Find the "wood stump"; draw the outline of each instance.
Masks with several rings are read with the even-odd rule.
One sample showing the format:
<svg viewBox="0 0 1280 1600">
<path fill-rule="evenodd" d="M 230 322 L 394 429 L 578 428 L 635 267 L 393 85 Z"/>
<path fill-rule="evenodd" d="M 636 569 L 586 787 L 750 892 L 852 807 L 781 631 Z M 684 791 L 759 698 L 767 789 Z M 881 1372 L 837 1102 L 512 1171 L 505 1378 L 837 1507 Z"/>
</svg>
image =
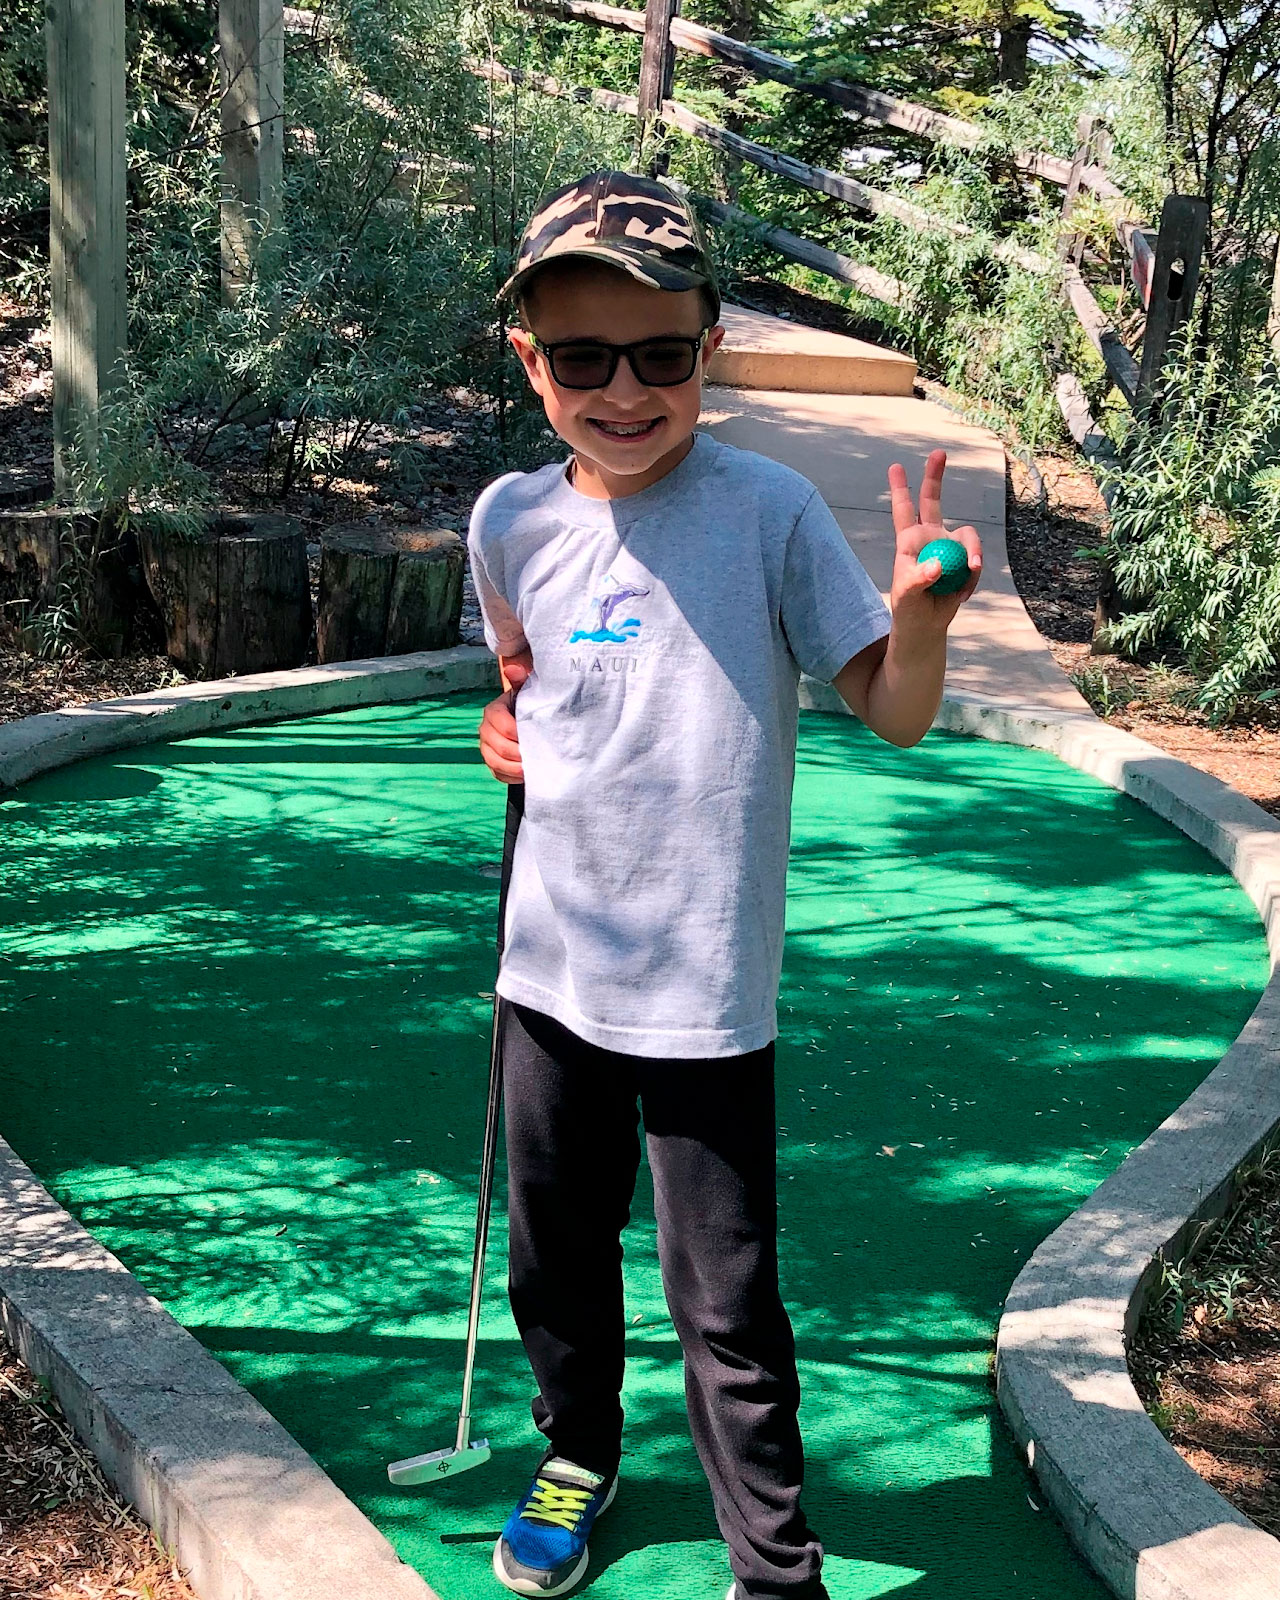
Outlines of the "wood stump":
<svg viewBox="0 0 1280 1600">
<path fill-rule="evenodd" d="M 143 582 L 136 539 L 126 524 L 109 514 L 52 509 L 0 511 L 0 637 L 38 651 L 50 631 L 66 635 L 105 656 L 117 657 L 127 650 L 155 645 L 155 613 Z"/>
<path fill-rule="evenodd" d="M 317 623 L 318 660 L 324 663 L 448 648 L 458 643 L 466 546 L 453 531 L 343 524 L 323 533 Z"/>
<path fill-rule="evenodd" d="M 185 672 L 211 678 L 296 667 L 307 661 L 313 625 L 304 532 L 298 519 L 282 515 L 226 511 L 213 516 L 194 537 L 147 529 L 139 534 L 146 576 L 164 622 L 167 655 Z"/>
</svg>

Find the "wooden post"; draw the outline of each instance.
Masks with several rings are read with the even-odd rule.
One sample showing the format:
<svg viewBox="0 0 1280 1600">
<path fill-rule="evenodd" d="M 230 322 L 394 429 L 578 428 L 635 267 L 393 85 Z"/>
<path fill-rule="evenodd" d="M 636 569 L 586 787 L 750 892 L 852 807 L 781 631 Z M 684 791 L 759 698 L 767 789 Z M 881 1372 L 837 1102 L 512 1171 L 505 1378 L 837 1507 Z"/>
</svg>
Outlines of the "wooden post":
<svg viewBox="0 0 1280 1600">
<path fill-rule="evenodd" d="M 1092 155 L 1094 138 L 1095 120 L 1091 114 L 1080 115 L 1077 124 L 1078 147 L 1072 163 L 1064 193 L 1060 221 L 1059 255 L 1063 261 L 1072 260 L 1078 265 L 1083 243 L 1082 237 L 1068 226 L 1071 214 L 1074 209 L 1081 185 L 1082 174 Z"/>
<path fill-rule="evenodd" d="M 46 0 L 49 112 L 51 302 L 55 491 L 62 501 L 74 497 L 73 464 L 91 479 L 97 465 L 99 406 L 119 378 L 126 342 L 125 174 L 126 170 L 124 0 Z"/>
<path fill-rule="evenodd" d="M 1268 337 L 1271 343 L 1274 361 L 1280 365 L 1280 240 L 1278 240 L 1273 274 L 1272 288 L 1267 326 Z"/>
<path fill-rule="evenodd" d="M 1152 407 L 1173 335 L 1188 318 L 1194 302 L 1208 222 L 1208 208 L 1203 198 L 1169 195 L 1163 205 L 1153 267 L 1139 380 L 1134 401 L 1135 413 L 1146 414 Z"/>
<path fill-rule="evenodd" d="M 638 94 L 639 108 L 636 147 L 637 166 L 642 158 L 647 130 L 650 118 L 656 118 L 664 101 L 671 96 L 674 71 L 675 47 L 671 40 L 671 23 L 679 13 L 680 0 L 646 0 L 644 42 Z M 666 157 L 660 154 L 652 164 L 652 176 L 659 177 L 666 173 Z"/>
<path fill-rule="evenodd" d="M 219 0 L 219 43 L 221 82 L 222 177 L 221 214 L 221 262 L 224 299 L 233 303 L 253 273 L 262 239 L 279 214 L 283 172 L 283 102 L 284 0 Z"/>
</svg>

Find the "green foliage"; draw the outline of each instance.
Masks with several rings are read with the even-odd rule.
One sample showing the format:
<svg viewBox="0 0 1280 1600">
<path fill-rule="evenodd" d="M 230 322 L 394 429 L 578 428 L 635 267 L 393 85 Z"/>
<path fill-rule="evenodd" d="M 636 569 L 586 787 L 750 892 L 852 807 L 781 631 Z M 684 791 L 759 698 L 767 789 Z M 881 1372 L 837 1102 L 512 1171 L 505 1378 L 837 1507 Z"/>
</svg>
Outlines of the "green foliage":
<svg viewBox="0 0 1280 1600">
<path fill-rule="evenodd" d="M 1228 369 L 1216 353 L 1201 361 L 1184 355 L 1168 369 L 1168 383 L 1157 421 L 1134 426 L 1122 469 L 1115 475 L 1109 552 L 1130 611 L 1112 630 L 1115 645 L 1128 650 L 1173 643 L 1203 680 L 1196 701 L 1217 720 L 1232 716 L 1246 699 L 1266 694 L 1280 675 L 1280 388 L 1270 375 L 1259 381 Z"/>
<path fill-rule="evenodd" d="M 303 482 L 323 488 L 348 469 L 375 427 L 404 428 L 410 404 L 428 394 L 465 387 L 492 421 L 494 465 L 521 464 L 542 447 L 542 421 L 515 384 L 494 296 L 508 272 L 524 217 L 563 170 L 626 159 L 618 125 L 540 96 L 511 94 L 477 79 L 465 66 L 466 54 L 489 55 L 494 18 L 441 0 L 342 0 L 326 8 L 324 35 L 291 37 L 285 66 L 289 128 L 282 213 L 264 239 L 253 279 L 230 307 L 220 295 L 217 104 L 211 32 L 180 85 L 174 82 L 172 55 L 151 54 L 144 39 L 130 58 L 130 355 L 122 389 L 102 410 L 95 471 L 77 470 L 77 500 L 121 505 L 180 529 L 219 494 L 216 463 L 234 445 L 243 493 L 271 499 Z"/>
</svg>

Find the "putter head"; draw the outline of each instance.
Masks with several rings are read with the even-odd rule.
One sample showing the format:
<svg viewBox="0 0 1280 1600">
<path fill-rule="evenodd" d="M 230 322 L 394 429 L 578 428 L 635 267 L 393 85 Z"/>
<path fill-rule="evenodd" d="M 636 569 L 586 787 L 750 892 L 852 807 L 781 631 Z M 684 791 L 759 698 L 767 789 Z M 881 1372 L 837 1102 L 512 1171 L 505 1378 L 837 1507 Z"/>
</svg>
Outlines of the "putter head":
<svg viewBox="0 0 1280 1600">
<path fill-rule="evenodd" d="M 491 1449 L 487 1439 L 474 1441 L 463 1451 L 452 1447 L 391 1463 L 387 1468 L 389 1480 L 400 1487 L 441 1480 L 482 1465 L 490 1459 Z"/>
</svg>

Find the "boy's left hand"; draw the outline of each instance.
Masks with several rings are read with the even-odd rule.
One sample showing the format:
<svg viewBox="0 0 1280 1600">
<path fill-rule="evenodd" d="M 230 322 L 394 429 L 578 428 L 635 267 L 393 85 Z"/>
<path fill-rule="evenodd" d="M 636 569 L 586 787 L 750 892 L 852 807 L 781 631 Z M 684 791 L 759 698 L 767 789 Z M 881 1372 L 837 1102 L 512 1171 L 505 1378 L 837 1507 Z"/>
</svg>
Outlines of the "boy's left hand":
<svg viewBox="0 0 1280 1600">
<path fill-rule="evenodd" d="M 942 449 L 932 451 L 926 463 L 917 513 L 904 467 L 896 462 L 888 472 L 896 546 L 890 601 L 896 630 L 913 634 L 944 634 L 957 612 L 976 589 L 982 562 L 981 540 L 972 525 L 948 531 L 941 517 L 941 491 L 947 456 Z M 933 539 L 948 537 L 963 544 L 968 552 L 970 577 L 962 589 L 945 597 L 930 592 L 930 586 L 939 577 L 941 569 L 936 560 L 920 565 L 917 554 Z"/>
</svg>

